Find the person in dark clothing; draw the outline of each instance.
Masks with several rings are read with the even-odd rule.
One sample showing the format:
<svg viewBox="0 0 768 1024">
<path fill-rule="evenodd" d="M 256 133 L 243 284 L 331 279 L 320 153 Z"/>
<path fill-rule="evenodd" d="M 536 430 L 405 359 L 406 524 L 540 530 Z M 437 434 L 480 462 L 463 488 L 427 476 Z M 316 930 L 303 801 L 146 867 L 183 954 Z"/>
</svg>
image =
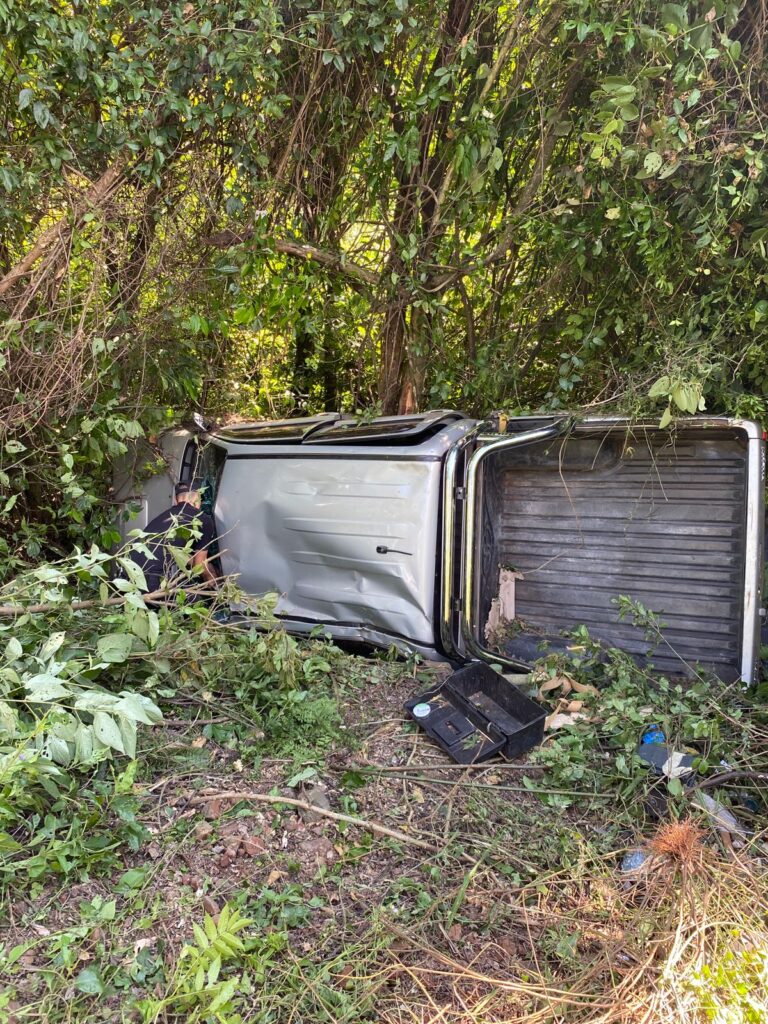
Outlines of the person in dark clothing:
<svg viewBox="0 0 768 1024">
<path fill-rule="evenodd" d="M 217 537 L 213 517 L 200 510 L 201 497 L 198 485 L 194 482 L 184 481 L 175 486 L 175 504 L 152 520 L 144 529 L 149 539 L 144 543 L 149 553 L 137 551 L 130 553 L 131 560 L 143 570 L 149 594 L 160 590 L 173 581 L 181 572 L 179 562 L 172 552 L 172 548 L 190 550 L 188 569 L 201 567 L 203 580 L 212 586 L 216 586 L 216 576 L 211 567 L 209 549 Z"/>
</svg>

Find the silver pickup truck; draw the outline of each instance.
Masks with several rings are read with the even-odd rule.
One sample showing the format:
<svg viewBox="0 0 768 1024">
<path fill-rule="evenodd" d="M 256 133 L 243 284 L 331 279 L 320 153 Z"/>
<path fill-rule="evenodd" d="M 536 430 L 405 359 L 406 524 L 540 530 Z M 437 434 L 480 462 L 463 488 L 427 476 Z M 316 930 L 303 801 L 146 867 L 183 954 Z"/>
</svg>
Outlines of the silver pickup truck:
<svg viewBox="0 0 768 1024">
<path fill-rule="evenodd" d="M 565 647 L 569 631 L 586 624 L 592 637 L 644 660 L 649 651 L 644 632 L 619 612 L 618 599 L 623 596 L 655 613 L 665 626 L 652 662 L 661 670 L 679 674 L 702 664 L 726 680 L 753 681 L 758 664 L 763 566 L 764 437 L 757 423 L 725 418 L 688 417 L 671 430 L 619 419 L 496 416 L 483 423 L 453 411 L 439 410 L 420 415 L 362 420 L 332 414 L 302 419 L 237 424 L 213 430 L 174 430 L 161 437 L 167 472 L 137 484 L 129 471 L 118 482 L 117 498 L 139 511 L 123 528 L 141 527 L 171 503 L 176 480 L 202 475 L 217 524 L 223 572 L 235 575 L 246 594 L 280 593 L 277 613 L 291 631 L 303 634 L 322 624 L 333 637 L 459 661 L 478 659 L 522 668 L 546 651 Z"/>
</svg>

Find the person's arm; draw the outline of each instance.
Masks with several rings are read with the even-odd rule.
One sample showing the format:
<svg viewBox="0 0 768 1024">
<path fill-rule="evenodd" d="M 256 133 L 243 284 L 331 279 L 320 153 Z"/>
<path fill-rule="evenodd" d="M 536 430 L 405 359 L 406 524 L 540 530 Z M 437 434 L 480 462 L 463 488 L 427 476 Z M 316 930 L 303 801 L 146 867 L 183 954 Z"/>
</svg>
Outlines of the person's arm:
<svg viewBox="0 0 768 1024">
<path fill-rule="evenodd" d="M 212 570 L 209 561 L 208 551 L 203 549 L 195 552 L 192 557 L 192 566 L 195 567 L 201 566 L 204 579 L 208 582 L 215 585 L 218 582 L 216 576 Z"/>
<path fill-rule="evenodd" d="M 201 567 L 203 578 L 209 583 L 215 586 L 217 582 L 217 578 L 211 566 L 209 549 L 216 537 L 215 523 L 212 517 L 206 513 L 197 513 L 200 523 L 201 535 L 194 551 L 191 562 L 193 568 Z"/>
</svg>

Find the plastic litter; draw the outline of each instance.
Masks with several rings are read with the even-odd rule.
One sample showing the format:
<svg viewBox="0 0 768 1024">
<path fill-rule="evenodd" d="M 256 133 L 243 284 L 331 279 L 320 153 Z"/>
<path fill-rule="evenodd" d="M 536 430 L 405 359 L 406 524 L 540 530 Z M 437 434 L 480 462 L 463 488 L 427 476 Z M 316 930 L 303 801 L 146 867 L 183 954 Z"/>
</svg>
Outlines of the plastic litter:
<svg viewBox="0 0 768 1024">
<path fill-rule="evenodd" d="M 648 858 L 648 854 L 644 850 L 637 848 L 628 852 L 621 861 L 620 870 L 623 872 L 629 872 L 636 871 L 642 867 Z"/>
<path fill-rule="evenodd" d="M 666 736 L 662 728 L 657 724 L 652 724 L 644 731 L 641 737 L 641 745 L 648 744 L 664 744 L 666 740 Z"/>
<path fill-rule="evenodd" d="M 744 838 L 748 835 L 747 831 L 730 811 L 704 792 L 699 792 L 693 804 L 703 807 L 710 816 L 718 829 Z"/>
<path fill-rule="evenodd" d="M 472 663 L 454 673 L 442 684 L 406 702 L 404 708 L 426 733 L 458 763 L 468 764 L 477 763 L 499 753 L 509 758 L 515 758 L 540 743 L 543 737 L 545 713 L 541 706 L 527 697 L 522 691 L 488 666 L 480 663 Z"/>
<path fill-rule="evenodd" d="M 672 748 L 664 744 L 653 742 L 641 742 L 637 751 L 640 758 L 655 770 L 656 774 L 672 778 L 687 778 L 690 782 L 693 778 L 693 766 L 695 759 L 694 755 L 676 751 Z"/>
</svg>

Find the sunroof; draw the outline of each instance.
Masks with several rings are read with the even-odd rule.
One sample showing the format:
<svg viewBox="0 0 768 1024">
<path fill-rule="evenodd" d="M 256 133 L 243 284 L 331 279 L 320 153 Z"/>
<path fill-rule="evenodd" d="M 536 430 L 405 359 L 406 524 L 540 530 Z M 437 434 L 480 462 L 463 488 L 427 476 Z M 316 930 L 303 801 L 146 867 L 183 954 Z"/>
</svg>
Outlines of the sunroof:
<svg viewBox="0 0 768 1024">
<path fill-rule="evenodd" d="M 307 444 L 324 444 L 391 443 L 398 444 L 419 442 L 435 434 L 445 425 L 464 418 L 463 414 L 449 410 L 436 410 L 428 413 L 408 416 L 379 417 L 366 422 L 358 419 L 344 419 L 315 429 L 306 439 Z"/>
<path fill-rule="evenodd" d="M 225 440 L 244 443 L 283 443 L 300 442 L 318 427 L 335 423 L 340 418 L 338 413 L 331 413 L 318 416 L 277 421 L 265 421 L 232 425 L 218 430 L 216 435 Z"/>
</svg>

